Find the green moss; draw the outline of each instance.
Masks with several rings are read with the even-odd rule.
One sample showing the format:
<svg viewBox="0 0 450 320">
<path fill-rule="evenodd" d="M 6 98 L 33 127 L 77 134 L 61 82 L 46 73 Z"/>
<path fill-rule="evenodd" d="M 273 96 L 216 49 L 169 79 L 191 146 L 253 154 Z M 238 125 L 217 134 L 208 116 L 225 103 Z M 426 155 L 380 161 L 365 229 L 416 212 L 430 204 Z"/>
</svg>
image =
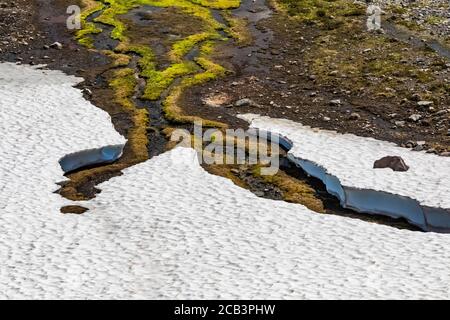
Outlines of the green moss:
<svg viewBox="0 0 450 320">
<path fill-rule="evenodd" d="M 429 15 L 425 20 L 425 21 L 427 24 L 431 24 L 438 25 L 443 23 L 446 19 L 444 17 Z"/>
<path fill-rule="evenodd" d="M 141 70 L 143 74 L 150 72 L 156 68 L 156 59 L 154 54 L 150 47 L 142 45 L 131 45 L 127 42 L 122 42 L 117 46 L 115 50 L 122 53 L 135 53 L 141 57 L 138 63 Z"/>
<path fill-rule="evenodd" d="M 238 8 L 240 5 L 240 0 L 189 0 L 193 3 L 195 3 L 205 7 L 207 7 L 215 9 L 227 9 Z"/>
<path fill-rule="evenodd" d="M 94 23 L 87 22 L 87 18 L 91 15 L 103 9 L 104 5 L 93 0 L 85 0 L 82 2 L 83 6 L 83 10 L 80 17 L 81 25 L 81 29 L 77 31 L 76 35 L 76 39 L 78 40 L 80 44 L 89 48 L 93 48 L 93 41 L 91 37 L 88 36 L 91 34 L 97 34 L 102 32 L 102 29 L 98 28 Z"/>
<path fill-rule="evenodd" d="M 297 18 L 307 23 L 312 23 L 320 25 L 327 29 L 332 29 L 336 28 L 344 22 L 343 18 L 345 17 L 360 16 L 365 14 L 365 9 L 363 5 L 349 2 L 344 0 L 335 0 L 331 1 L 323 0 L 277 0 L 289 15 Z"/>
<path fill-rule="evenodd" d="M 208 39 L 217 38 L 217 34 L 213 33 L 213 34 L 206 32 L 201 33 L 192 35 L 175 43 L 170 51 L 169 56 L 173 62 L 177 62 L 181 61 L 186 54 L 190 51 L 198 44 Z"/>
<path fill-rule="evenodd" d="M 185 0 L 134 0 L 139 4 L 144 5 L 148 5 L 160 7 L 174 7 L 178 8 L 182 10 L 186 13 L 202 19 L 210 29 L 207 31 L 219 30 L 224 28 L 224 26 L 215 20 L 209 8 L 202 6 L 201 3 L 197 4 L 195 0 L 191 1 Z M 213 6 L 213 3 L 221 3 L 222 9 L 232 8 L 235 1 L 229 1 L 221 0 L 213 1 L 203 0 L 199 0 L 199 2 L 209 3 Z"/>
<path fill-rule="evenodd" d="M 229 26 L 226 30 L 231 37 L 234 38 L 239 45 L 250 45 L 253 41 L 252 35 L 250 33 L 247 27 L 248 22 L 247 19 L 241 18 L 236 18 L 232 16 L 230 12 L 224 12 L 223 15 L 224 18 L 227 22 Z"/>
<path fill-rule="evenodd" d="M 181 109 L 179 106 L 179 101 L 182 95 L 184 90 L 188 88 L 187 86 L 183 85 L 177 85 L 171 92 L 163 102 L 163 110 L 167 119 L 172 122 L 181 124 L 192 123 L 196 121 L 201 121 L 204 127 L 224 128 L 228 127 L 223 123 L 214 121 L 205 120 L 199 117 L 193 116 L 188 116 L 183 114 Z"/>
<path fill-rule="evenodd" d="M 103 0 L 109 7 L 106 8 L 99 17 L 93 20 L 97 22 L 112 26 L 114 27 L 111 33 L 111 38 L 116 40 L 123 41 L 126 39 L 124 33 L 126 29 L 124 23 L 117 19 L 117 15 L 124 14 L 126 13 L 136 5 L 136 1 L 110 0 Z"/>
<path fill-rule="evenodd" d="M 219 65 L 209 60 L 208 56 L 212 53 L 216 41 L 221 38 L 219 31 L 226 27 L 213 18 L 210 8 L 224 10 L 238 7 L 241 0 L 102 0 L 96 11 L 103 9 L 101 15 L 95 19 L 95 22 L 113 26 L 111 37 L 119 41 L 119 45 L 115 49 L 116 53 L 107 52 L 114 60 L 115 66 L 123 66 L 131 60 L 123 58 L 130 53 L 139 54 L 140 75 L 146 79 L 146 87 L 143 95 L 143 99 L 156 100 L 174 83 L 175 79 L 180 78 L 181 82 L 168 95 L 164 104 L 168 118 L 175 121 L 192 121 L 199 118 L 182 116 L 181 109 L 176 105 L 183 91 L 195 85 L 203 84 L 225 74 L 226 70 Z M 200 19 L 204 22 L 204 31 L 189 36 L 174 43 L 168 55 L 173 64 L 163 70 L 158 70 L 156 58 L 149 46 L 132 44 L 127 36 L 127 25 L 120 19 L 120 15 L 124 14 L 133 8 L 140 5 L 148 5 L 160 7 L 175 7 L 187 14 Z M 129 109 L 133 108 L 129 96 L 136 86 L 136 80 L 130 69 L 123 69 L 110 84 L 116 93 L 116 99 L 120 104 Z M 185 56 L 198 45 L 200 56 L 193 62 L 184 60 Z M 95 24 L 91 24 L 83 31 L 83 35 L 102 31 L 95 28 Z M 89 46 L 92 46 L 92 41 L 88 39 L 79 39 Z M 210 124 L 222 127 L 221 123 L 211 122 Z"/>
<path fill-rule="evenodd" d="M 115 94 L 115 99 L 117 103 L 118 103 L 126 109 L 131 110 L 135 108 L 133 104 L 130 99 L 134 92 L 135 88 L 137 84 L 137 81 L 134 75 L 134 70 L 129 68 L 120 69 L 115 71 L 113 80 L 110 81 L 110 85 L 113 89 Z"/>
<path fill-rule="evenodd" d="M 282 191 L 284 201 L 301 204 L 314 211 L 321 213 L 325 212 L 324 206 L 321 200 L 316 195 L 316 191 L 309 185 L 305 182 L 294 178 L 281 171 L 274 175 L 261 175 L 261 165 L 256 165 L 252 171 L 253 176 L 261 179 L 265 182 L 278 187 Z"/>
<path fill-rule="evenodd" d="M 134 75 L 134 70 L 129 68 L 124 68 L 115 71 L 113 78 L 110 82 L 110 86 L 114 91 L 114 96 L 115 100 L 124 110 L 126 112 L 131 115 L 133 121 L 133 125 L 128 134 L 128 138 L 131 149 L 132 149 L 133 159 L 129 160 L 136 163 L 144 161 L 148 158 L 147 146 L 148 142 L 147 134 L 148 118 L 148 112 L 144 109 L 137 109 L 131 99 L 135 91 L 137 81 Z"/>
<path fill-rule="evenodd" d="M 161 95 L 173 82 L 177 78 L 190 74 L 195 73 L 198 69 L 195 63 L 188 61 L 182 63 L 174 64 L 170 66 L 166 69 L 162 71 L 151 70 L 147 70 L 141 74 L 147 79 L 147 83 L 143 97 L 144 99 L 155 100 L 159 99 Z"/>
<path fill-rule="evenodd" d="M 395 14 L 399 15 L 407 13 L 407 9 L 399 5 L 393 5 L 389 6 L 389 11 Z"/>
<path fill-rule="evenodd" d="M 184 78 L 179 85 L 174 88 L 163 103 L 163 108 L 167 119 L 176 123 L 190 123 L 196 121 L 202 120 L 205 127 L 211 127 L 224 128 L 227 126 L 221 122 L 209 121 L 195 117 L 183 115 L 179 105 L 179 101 L 184 91 L 194 86 L 203 84 L 226 74 L 226 69 L 202 56 L 195 60 L 202 68 L 204 71 L 196 74 L 191 77 Z M 209 50 L 208 44 L 206 44 L 204 50 L 207 51 Z"/>
<path fill-rule="evenodd" d="M 129 56 L 125 54 L 116 53 L 112 51 L 108 50 L 103 50 L 102 53 L 107 56 L 113 59 L 112 67 L 125 67 L 129 64 L 131 60 L 130 56 Z"/>
</svg>

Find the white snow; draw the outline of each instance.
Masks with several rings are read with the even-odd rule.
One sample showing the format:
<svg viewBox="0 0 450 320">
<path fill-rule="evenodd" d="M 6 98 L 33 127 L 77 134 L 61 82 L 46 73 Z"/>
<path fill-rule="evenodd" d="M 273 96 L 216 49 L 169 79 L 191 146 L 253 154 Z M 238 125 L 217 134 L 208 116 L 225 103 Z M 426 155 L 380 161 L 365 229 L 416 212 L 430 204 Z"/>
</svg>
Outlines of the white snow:
<svg viewBox="0 0 450 320">
<path fill-rule="evenodd" d="M 259 198 L 226 179 L 208 174 L 199 165 L 193 149 L 178 148 L 139 165 L 124 170 L 124 174 L 100 185 L 102 192 L 96 199 L 81 204 L 92 210 L 81 216 L 59 214 L 59 208 L 66 202 L 54 194 L 55 182 L 62 179 L 62 173 L 58 166 L 58 159 L 65 154 L 76 150 L 120 143 L 123 138 L 113 131 L 108 116 L 83 100 L 79 91 L 70 87 L 79 80 L 53 71 L 38 71 L 28 67 L 0 64 L 0 85 L 1 128 L 0 193 L 0 298 L 249 298 L 354 298 L 450 298 L 450 239 L 448 235 L 407 231 L 347 218 L 314 213 L 302 206 Z"/>
<path fill-rule="evenodd" d="M 446 235 L 405 231 L 352 219 L 314 213 L 302 206 L 259 198 L 226 179 L 208 174 L 198 164 L 195 152 L 191 149 L 179 148 L 148 161 L 125 170 L 124 174 L 101 185 L 102 193 L 88 205 L 92 210 L 79 221 L 76 250 L 70 249 L 70 257 L 67 261 L 61 257 L 57 261 L 77 279 L 71 286 L 62 285 L 63 296 L 83 297 L 87 296 L 125 298 L 173 298 L 177 299 L 212 298 L 338 298 L 450 298 L 450 237 Z M 63 257 L 65 252 L 53 251 Z M 74 265 L 78 267 L 75 271 L 71 270 Z"/>
<path fill-rule="evenodd" d="M 328 174 L 337 177 L 342 185 L 355 188 L 382 191 L 415 199 L 422 205 L 438 208 L 450 209 L 450 157 L 443 157 L 423 152 L 417 152 L 399 147 L 392 143 L 371 138 L 361 137 L 351 134 L 341 134 L 331 131 L 314 129 L 292 121 L 283 119 L 277 119 L 252 114 L 240 115 L 240 117 L 250 122 L 252 127 L 277 133 L 285 136 L 295 143 L 290 152 L 295 157 L 310 161 L 324 168 Z M 374 161 L 386 156 L 401 156 L 410 167 L 408 172 L 395 172 L 390 169 L 373 169 Z"/>
<path fill-rule="evenodd" d="M 342 206 L 359 212 L 385 215 L 395 218 L 405 218 L 411 223 L 427 231 L 450 232 L 450 222 L 449 195 L 450 159 L 422 152 L 415 152 L 395 146 L 394 144 L 369 138 L 360 137 L 350 134 L 341 134 L 331 131 L 315 129 L 284 119 L 273 119 L 253 114 L 246 114 L 238 116 L 250 122 L 252 127 L 277 134 L 290 140 L 290 149 L 287 157 L 310 175 L 322 180 L 330 194 L 335 195 L 340 201 Z M 373 163 L 382 157 L 395 155 L 401 156 L 411 168 L 408 172 L 395 172 L 390 169 L 373 169 Z"/>
</svg>

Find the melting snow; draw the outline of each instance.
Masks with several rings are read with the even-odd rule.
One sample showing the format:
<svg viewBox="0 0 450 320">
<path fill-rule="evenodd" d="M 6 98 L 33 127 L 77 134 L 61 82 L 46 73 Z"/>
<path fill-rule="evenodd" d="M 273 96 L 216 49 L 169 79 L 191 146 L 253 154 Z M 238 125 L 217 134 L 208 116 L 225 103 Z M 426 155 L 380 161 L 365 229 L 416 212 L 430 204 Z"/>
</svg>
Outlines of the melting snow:
<svg viewBox="0 0 450 320">
<path fill-rule="evenodd" d="M 449 231 L 450 225 L 450 158 L 408 150 L 391 143 L 370 138 L 360 137 L 350 134 L 341 134 L 331 131 L 314 129 L 285 119 L 274 119 L 253 114 L 247 114 L 239 116 L 250 122 L 252 127 L 286 136 L 293 142 L 293 147 L 289 152 L 291 159 L 296 162 L 308 172 L 324 181 L 330 192 L 339 197 L 344 205 L 365 212 L 385 213 L 391 216 L 397 217 L 402 216 L 408 218 L 411 222 L 428 230 L 438 230 Z M 401 156 L 410 168 L 408 172 L 396 172 L 388 168 L 384 169 L 372 169 L 375 161 L 386 156 Z"/>
<path fill-rule="evenodd" d="M 0 298 L 304 298 L 450 298 L 450 237 L 442 234 L 412 232 L 340 217 L 316 214 L 299 205 L 262 199 L 222 178 L 208 174 L 199 165 L 193 149 L 178 148 L 139 165 L 124 170 L 124 174 L 100 185 L 103 192 L 95 199 L 83 204 L 92 210 L 81 216 L 59 214 L 60 206 L 67 203 L 53 193 L 56 182 L 63 178 L 57 159 L 69 152 L 125 142 L 113 129 L 108 116 L 82 99 L 81 93 L 71 86 L 80 80 L 59 73 L 0 63 L 1 128 L 0 198 Z"/>
</svg>

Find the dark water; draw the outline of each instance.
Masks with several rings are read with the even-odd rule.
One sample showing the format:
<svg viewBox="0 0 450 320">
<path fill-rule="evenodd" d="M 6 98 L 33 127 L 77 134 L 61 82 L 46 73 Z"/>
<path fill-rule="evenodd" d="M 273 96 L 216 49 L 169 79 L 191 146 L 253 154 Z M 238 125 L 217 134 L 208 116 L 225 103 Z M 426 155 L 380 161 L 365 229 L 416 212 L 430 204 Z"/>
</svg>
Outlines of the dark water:
<svg viewBox="0 0 450 320">
<path fill-rule="evenodd" d="M 419 48 L 428 48 L 432 50 L 442 57 L 450 60 L 450 48 L 446 47 L 436 40 L 422 39 L 426 41 L 424 41 L 416 36 L 410 32 L 406 30 L 398 28 L 395 24 L 388 22 L 383 22 L 382 26 L 387 35 L 390 37 L 398 40 L 412 45 Z"/>
</svg>

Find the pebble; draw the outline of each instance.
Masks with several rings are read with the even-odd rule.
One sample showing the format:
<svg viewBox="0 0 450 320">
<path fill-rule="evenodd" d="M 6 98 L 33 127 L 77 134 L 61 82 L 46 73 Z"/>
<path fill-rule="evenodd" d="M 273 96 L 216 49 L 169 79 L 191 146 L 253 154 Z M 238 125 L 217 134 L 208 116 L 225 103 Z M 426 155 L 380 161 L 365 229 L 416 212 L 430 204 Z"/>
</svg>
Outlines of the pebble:
<svg viewBox="0 0 450 320">
<path fill-rule="evenodd" d="M 408 118 L 408 119 L 415 122 L 419 121 L 422 117 L 420 114 L 414 114 L 412 115 Z"/>
<path fill-rule="evenodd" d="M 433 103 L 433 101 L 420 101 L 416 104 L 420 107 L 427 107 L 432 105 Z"/>
<path fill-rule="evenodd" d="M 60 50 L 64 47 L 63 46 L 60 42 L 55 42 L 50 45 L 48 46 L 51 48 L 57 49 Z"/>
<path fill-rule="evenodd" d="M 448 110 L 441 110 L 437 112 L 436 111 L 435 116 L 439 116 L 444 115 L 448 113 Z"/>
<path fill-rule="evenodd" d="M 334 99 L 336 100 L 332 100 L 331 99 L 330 104 L 336 106 L 341 104 L 341 100 L 339 99 Z"/>
<path fill-rule="evenodd" d="M 235 106 L 238 107 L 251 106 L 256 104 L 251 100 L 250 99 L 244 98 L 245 99 L 241 99 L 235 102 Z"/>
<path fill-rule="evenodd" d="M 349 117 L 350 120 L 357 120 L 361 118 L 361 116 L 357 113 L 352 113 Z"/>
<path fill-rule="evenodd" d="M 407 141 L 405 145 L 406 148 L 415 148 L 413 147 L 417 146 L 416 142 L 409 140 L 411 141 Z"/>
</svg>

